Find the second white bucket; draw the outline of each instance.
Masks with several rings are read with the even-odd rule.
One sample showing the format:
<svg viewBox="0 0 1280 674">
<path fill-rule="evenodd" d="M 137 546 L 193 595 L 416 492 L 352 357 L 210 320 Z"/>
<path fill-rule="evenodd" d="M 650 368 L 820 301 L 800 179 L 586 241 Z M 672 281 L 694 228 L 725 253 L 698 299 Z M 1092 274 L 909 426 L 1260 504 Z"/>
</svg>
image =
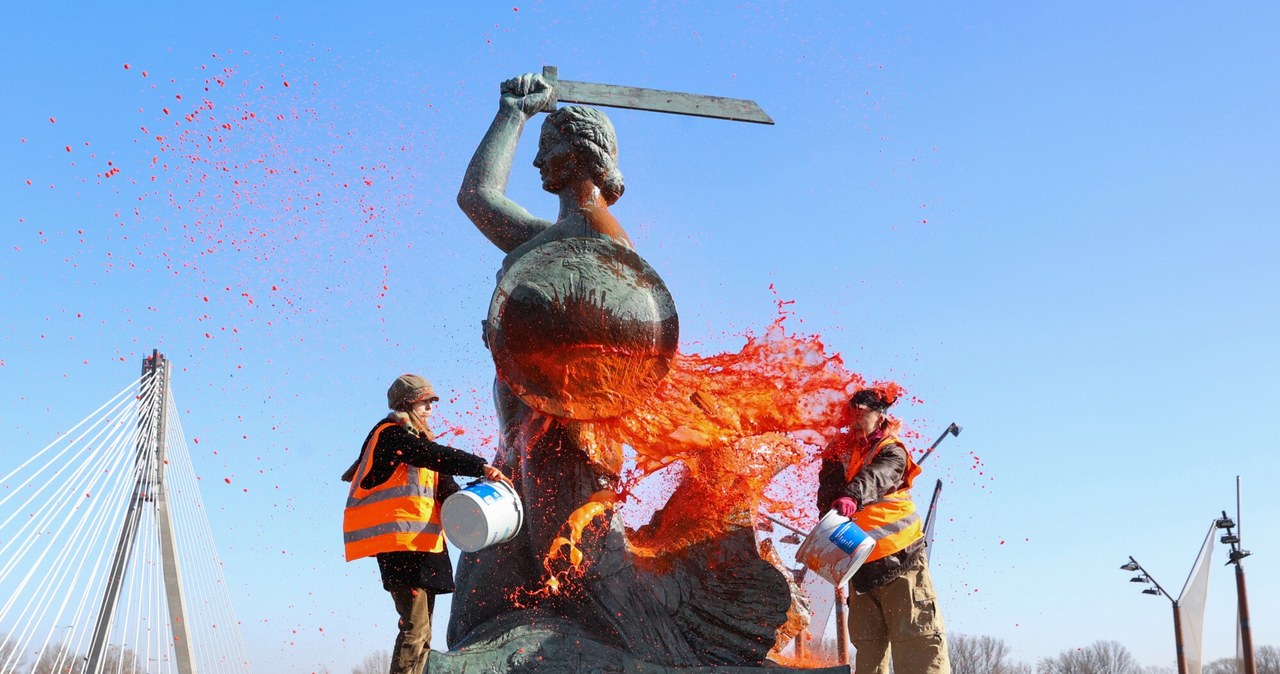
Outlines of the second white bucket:
<svg viewBox="0 0 1280 674">
<path fill-rule="evenodd" d="M 522 525 L 524 513 L 520 499 L 512 488 L 503 483 L 485 480 L 480 480 L 448 497 L 442 506 L 441 519 L 447 540 L 464 552 L 474 552 L 510 540 L 518 533 Z"/>
<path fill-rule="evenodd" d="M 837 586 L 847 583 L 873 551 L 876 543 L 851 520 L 831 510 L 822 518 L 797 549 L 796 559 L 828 581 Z"/>
</svg>

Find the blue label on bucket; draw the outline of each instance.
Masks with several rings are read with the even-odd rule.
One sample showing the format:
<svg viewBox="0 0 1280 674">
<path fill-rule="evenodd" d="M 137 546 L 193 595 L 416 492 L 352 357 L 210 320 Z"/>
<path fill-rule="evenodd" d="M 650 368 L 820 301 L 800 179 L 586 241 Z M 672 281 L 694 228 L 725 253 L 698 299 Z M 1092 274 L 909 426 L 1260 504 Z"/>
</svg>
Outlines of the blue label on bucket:
<svg viewBox="0 0 1280 674">
<path fill-rule="evenodd" d="M 477 483 L 467 488 L 468 491 L 479 497 L 488 504 L 494 503 L 502 497 L 497 489 L 487 484 L 481 483 Z"/>
<path fill-rule="evenodd" d="M 852 554 L 857 548 L 867 537 L 865 533 L 852 522 L 846 522 L 835 529 L 828 539 L 842 551 L 847 554 Z"/>
</svg>

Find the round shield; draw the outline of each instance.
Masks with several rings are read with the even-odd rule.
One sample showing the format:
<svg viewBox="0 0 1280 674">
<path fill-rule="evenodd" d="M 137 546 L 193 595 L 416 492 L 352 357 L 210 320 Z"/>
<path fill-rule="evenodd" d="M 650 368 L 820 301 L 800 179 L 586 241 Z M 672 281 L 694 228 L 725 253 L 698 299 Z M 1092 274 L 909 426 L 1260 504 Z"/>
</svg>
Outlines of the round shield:
<svg viewBox="0 0 1280 674">
<path fill-rule="evenodd" d="M 487 340 L 500 378 L 529 406 L 546 414 L 576 420 L 593 420 L 618 416 L 652 393 L 667 372 L 678 343 L 678 319 L 673 299 L 658 274 L 634 251 L 602 238 L 571 238 L 545 243 L 515 260 L 500 279 L 490 304 L 487 323 Z"/>
</svg>

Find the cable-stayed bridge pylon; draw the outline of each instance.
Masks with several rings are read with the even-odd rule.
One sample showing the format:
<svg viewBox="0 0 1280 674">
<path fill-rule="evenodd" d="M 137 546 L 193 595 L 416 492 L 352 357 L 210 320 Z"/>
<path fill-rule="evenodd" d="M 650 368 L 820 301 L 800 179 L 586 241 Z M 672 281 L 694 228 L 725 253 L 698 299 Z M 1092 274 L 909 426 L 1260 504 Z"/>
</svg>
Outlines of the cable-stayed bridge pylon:
<svg viewBox="0 0 1280 674">
<path fill-rule="evenodd" d="M 0 674 L 202 674 L 250 672 L 249 663 L 229 593 L 170 386 L 170 362 L 155 351 L 144 362 L 141 377 L 8 473 L 0 474 Z M 7 456 L 26 454 L 7 447 Z"/>
</svg>

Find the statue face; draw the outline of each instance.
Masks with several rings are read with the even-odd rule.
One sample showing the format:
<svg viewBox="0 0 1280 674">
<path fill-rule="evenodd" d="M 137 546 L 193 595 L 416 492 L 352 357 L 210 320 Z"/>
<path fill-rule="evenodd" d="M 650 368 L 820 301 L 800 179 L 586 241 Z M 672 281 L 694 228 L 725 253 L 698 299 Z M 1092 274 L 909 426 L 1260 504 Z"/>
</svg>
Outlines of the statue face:
<svg viewBox="0 0 1280 674">
<path fill-rule="evenodd" d="M 553 126 L 544 123 L 540 136 L 539 149 L 532 164 L 540 171 L 544 190 L 554 193 L 558 193 L 567 186 L 578 167 L 577 160 L 569 141 L 560 130 Z"/>
</svg>

